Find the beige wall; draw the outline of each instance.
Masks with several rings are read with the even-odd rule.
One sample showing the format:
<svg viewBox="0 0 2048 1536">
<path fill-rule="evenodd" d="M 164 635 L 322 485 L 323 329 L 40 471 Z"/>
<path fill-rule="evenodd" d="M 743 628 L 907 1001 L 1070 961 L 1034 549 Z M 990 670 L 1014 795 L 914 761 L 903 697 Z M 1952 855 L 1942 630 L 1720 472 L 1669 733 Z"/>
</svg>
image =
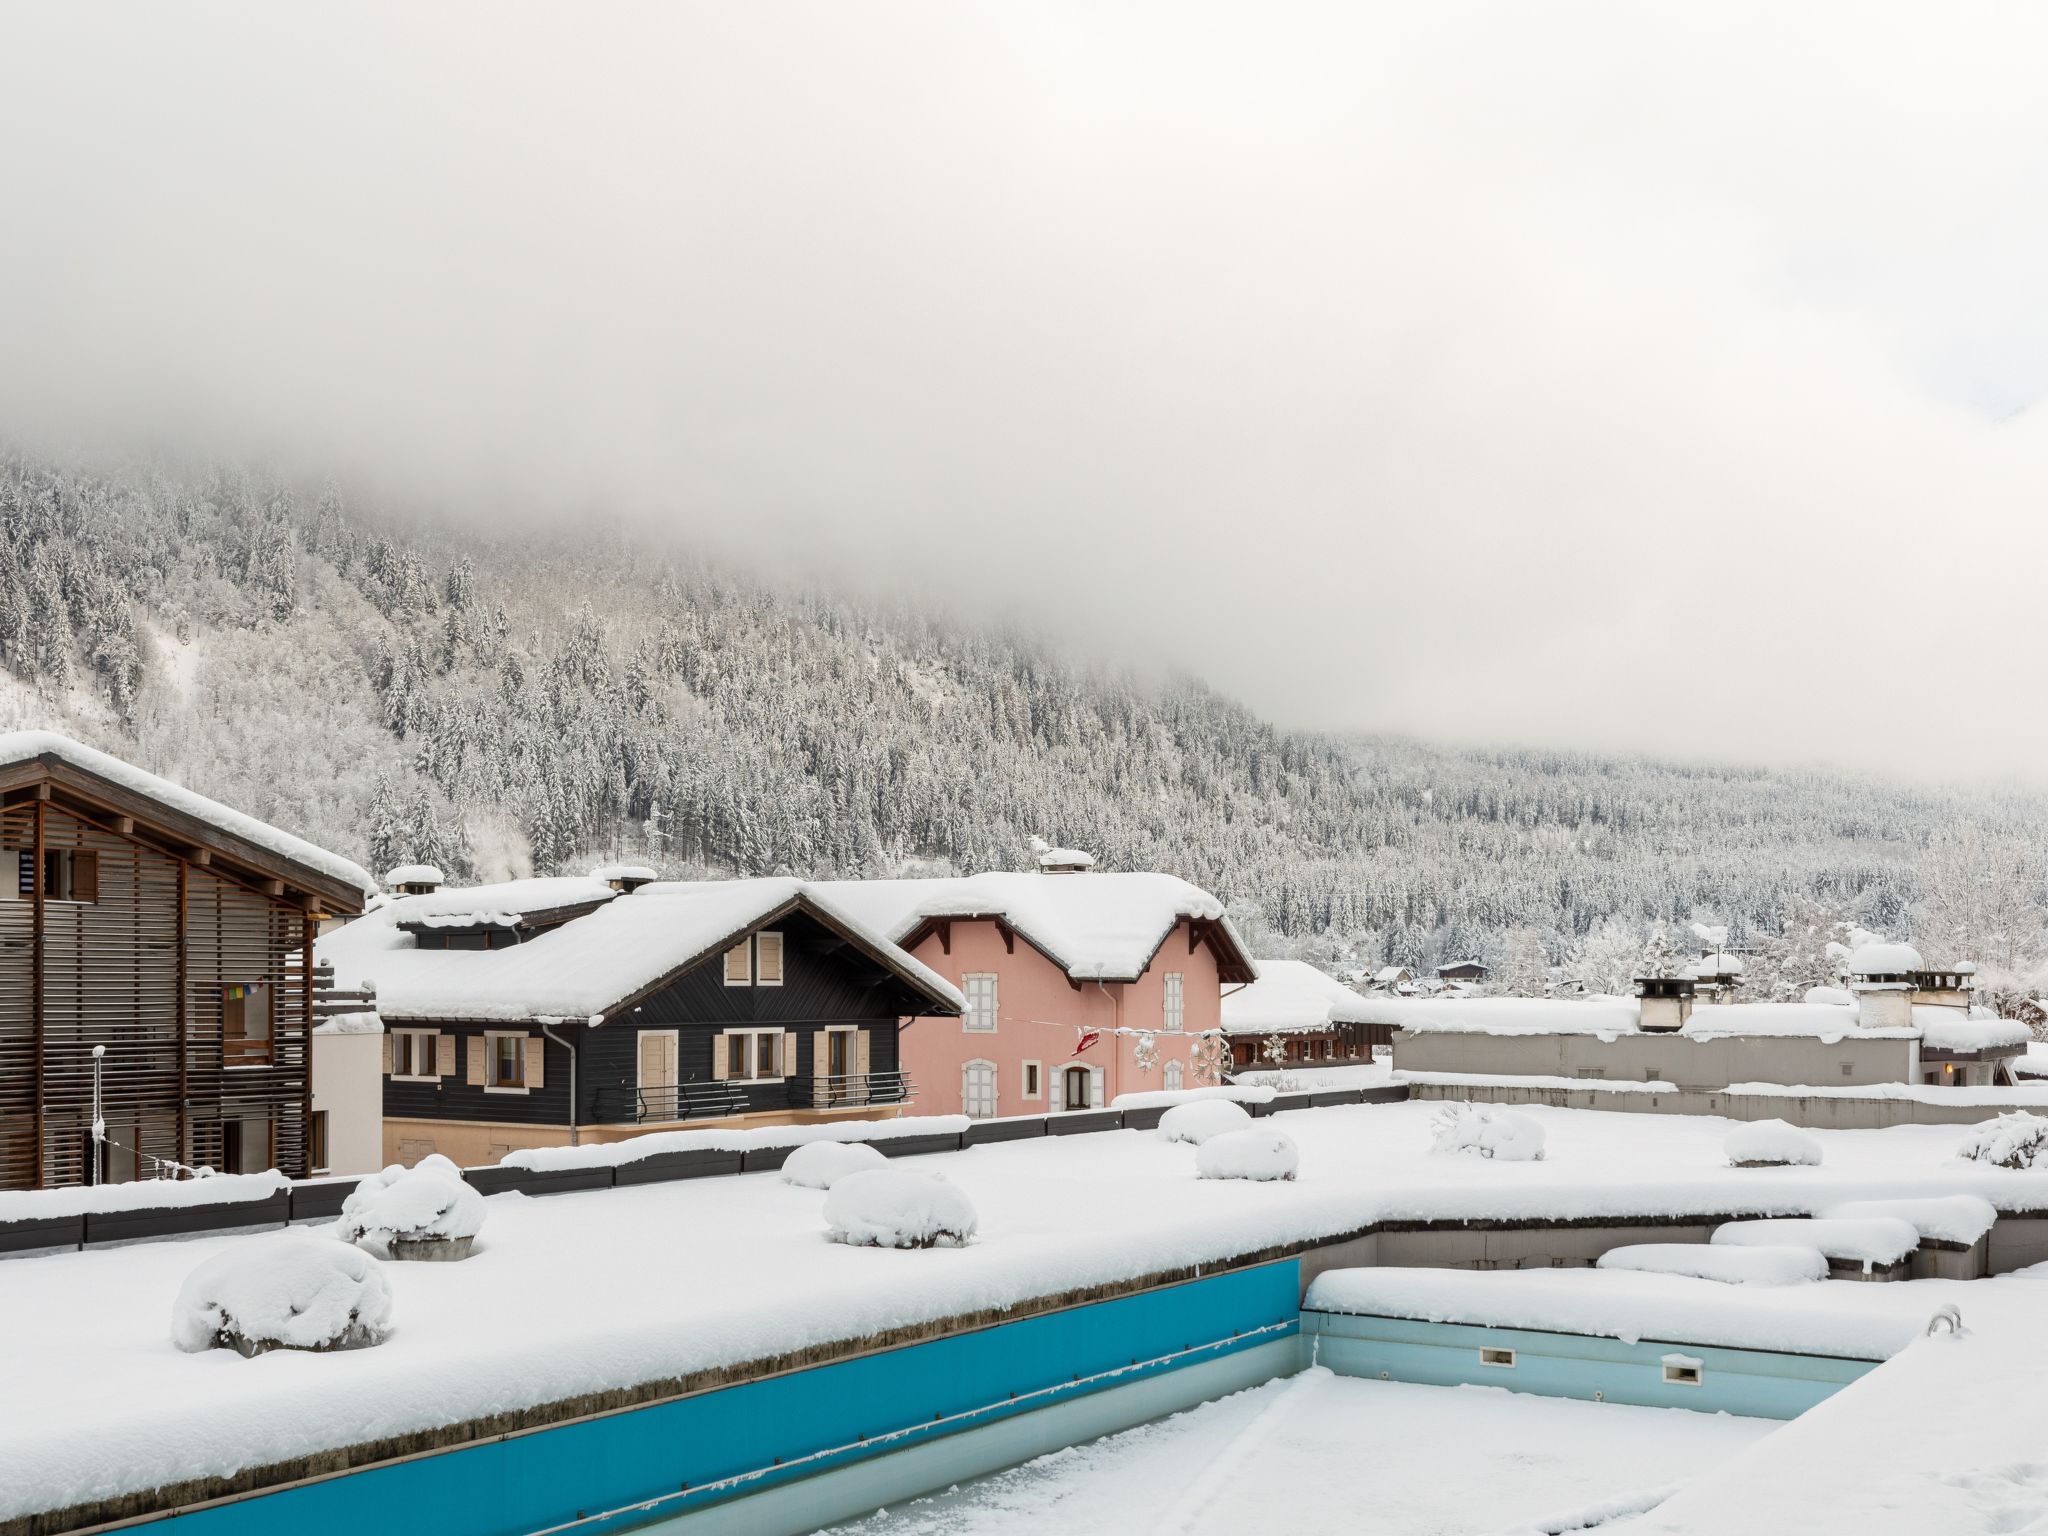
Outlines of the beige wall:
<svg viewBox="0 0 2048 1536">
<path fill-rule="evenodd" d="M 329 1159 L 324 1171 L 336 1174 L 367 1174 L 385 1166 L 382 1129 L 382 1051 L 385 1037 L 380 1033 L 323 1034 L 315 1032 L 312 1043 L 313 1108 L 316 1114 L 326 1114 Z"/>
<path fill-rule="evenodd" d="M 1848 1087 L 1912 1081 L 1916 1042 L 1908 1039 L 1842 1039 L 1831 1044 L 1815 1038 L 1750 1036 L 1697 1039 L 1682 1035 L 1630 1034 L 1606 1041 L 1595 1035 L 1504 1035 L 1401 1031 L 1395 1034 L 1393 1068 L 1402 1071 L 1575 1078 L 1595 1071 L 1608 1080 L 1670 1081 L 1682 1089 L 1721 1088 L 1732 1082 L 1765 1082 L 1823 1087 Z"/>
</svg>

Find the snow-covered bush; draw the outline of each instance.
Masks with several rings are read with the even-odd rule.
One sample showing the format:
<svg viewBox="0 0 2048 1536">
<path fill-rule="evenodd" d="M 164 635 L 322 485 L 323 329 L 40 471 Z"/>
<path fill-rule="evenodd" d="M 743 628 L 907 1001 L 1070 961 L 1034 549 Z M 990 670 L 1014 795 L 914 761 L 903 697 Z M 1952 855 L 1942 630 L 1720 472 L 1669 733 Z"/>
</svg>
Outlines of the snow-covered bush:
<svg viewBox="0 0 2048 1536">
<path fill-rule="evenodd" d="M 1167 1141 L 1185 1141 L 1199 1146 L 1214 1136 L 1247 1129 L 1252 1123 L 1252 1117 L 1240 1104 L 1226 1099 L 1211 1098 L 1175 1105 L 1163 1114 L 1158 1126 L 1158 1135 Z"/>
<path fill-rule="evenodd" d="M 887 1158 L 872 1146 L 864 1143 L 819 1141 L 802 1145 L 791 1151 L 782 1168 L 782 1178 L 790 1184 L 817 1189 L 831 1189 L 839 1179 L 854 1173 L 886 1166 Z"/>
<path fill-rule="evenodd" d="M 2015 1170 L 2024 1170 L 2034 1166 L 2048 1143 L 2048 1118 L 2016 1111 L 1970 1128 L 1957 1150 L 1957 1156 Z"/>
<path fill-rule="evenodd" d="M 279 1347 L 317 1352 L 379 1344 L 389 1333 L 391 1300 L 386 1278 L 376 1260 L 356 1247 L 326 1241 L 302 1230 L 235 1242 L 194 1270 L 180 1289 L 173 1311 L 172 1340 L 180 1350 L 195 1352 L 218 1347 L 253 1356 Z"/>
<path fill-rule="evenodd" d="M 362 1245 L 370 1250 L 401 1259 L 457 1259 L 465 1257 L 486 1216 L 482 1194 L 462 1178 L 459 1168 L 448 1158 L 432 1153 L 410 1169 L 394 1164 L 364 1179 L 347 1198 L 334 1231 L 343 1241 Z"/>
<path fill-rule="evenodd" d="M 1295 1143 L 1283 1132 L 1263 1128 L 1220 1132 L 1200 1142 L 1195 1165 L 1199 1178 L 1264 1181 L 1295 1180 L 1300 1157 Z"/>
<path fill-rule="evenodd" d="M 830 1240 L 857 1246 L 912 1248 L 964 1245 L 977 1229 L 978 1216 L 965 1194 L 939 1176 L 894 1166 L 849 1173 L 833 1182 L 823 1207 Z"/>
<path fill-rule="evenodd" d="M 1724 1151 L 1729 1163 L 1737 1167 L 1788 1166 L 1819 1166 L 1823 1160 L 1822 1147 L 1818 1140 L 1780 1118 L 1737 1125 L 1724 1139 Z"/>
<path fill-rule="evenodd" d="M 1449 1103 L 1432 1121 L 1433 1151 L 1467 1153 L 1504 1161 L 1534 1161 L 1543 1159 L 1545 1136 L 1542 1126 L 1530 1116 L 1493 1104 Z"/>
</svg>

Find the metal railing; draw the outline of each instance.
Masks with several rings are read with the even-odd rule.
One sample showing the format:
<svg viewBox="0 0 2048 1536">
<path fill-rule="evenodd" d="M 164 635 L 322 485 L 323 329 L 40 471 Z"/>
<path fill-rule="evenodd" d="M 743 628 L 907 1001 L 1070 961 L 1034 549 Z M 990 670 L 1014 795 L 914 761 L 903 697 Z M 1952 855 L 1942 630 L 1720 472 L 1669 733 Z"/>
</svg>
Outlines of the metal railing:
<svg viewBox="0 0 2048 1536">
<path fill-rule="evenodd" d="M 906 1073 L 895 1071 L 841 1074 L 794 1078 L 789 1082 L 789 1103 L 793 1108 L 822 1109 L 911 1103 L 915 1096 L 914 1083 Z"/>
<path fill-rule="evenodd" d="M 699 1118 L 725 1117 L 744 1112 L 748 1106 L 743 1084 L 710 1082 L 636 1088 L 600 1089 L 595 1097 L 595 1121 L 602 1124 L 675 1122 Z"/>
</svg>

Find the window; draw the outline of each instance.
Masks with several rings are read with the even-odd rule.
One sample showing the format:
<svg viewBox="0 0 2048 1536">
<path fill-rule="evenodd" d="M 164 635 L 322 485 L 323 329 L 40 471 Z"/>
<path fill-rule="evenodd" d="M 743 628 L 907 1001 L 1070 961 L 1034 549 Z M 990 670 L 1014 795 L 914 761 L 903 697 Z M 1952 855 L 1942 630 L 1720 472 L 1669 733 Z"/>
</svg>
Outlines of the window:
<svg viewBox="0 0 2048 1536">
<path fill-rule="evenodd" d="M 780 987 L 784 978 L 784 936 L 779 932 L 764 932 L 737 943 L 724 953 L 724 984 L 729 987 L 759 986 Z"/>
<path fill-rule="evenodd" d="M 43 893 L 47 900 L 86 903 L 96 902 L 98 897 L 98 856 L 97 851 L 47 848 L 43 852 Z M 33 850 L 20 850 L 17 856 L 17 891 L 21 897 L 33 897 L 35 857 Z"/>
<path fill-rule="evenodd" d="M 725 1077 L 730 1080 L 775 1080 L 784 1076 L 782 1053 L 783 1033 L 779 1030 L 729 1031 L 724 1035 Z"/>
<path fill-rule="evenodd" d="M 1035 1100 L 1043 1097 L 1043 1078 L 1042 1063 L 1035 1061 L 1028 1061 L 1022 1064 L 1022 1097 L 1028 1100 Z"/>
<path fill-rule="evenodd" d="M 223 1171 L 230 1173 L 263 1173 L 274 1166 L 273 1125 L 268 1119 L 244 1118 L 225 1120 L 222 1127 L 223 1145 Z"/>
<path fill-rule="evenodd" d="M 1164 977 L 1164 1015 L 1165 1029 L 1170 1032 L 1180 1032 L 1184 1027 L 1184 972 L 1167 972 Z"/>
<path fill-rule="evenodd" d="M 1578 1079 L 1598 1080 L 1606 1078 L 1606 1072 L 1604 1068 L 1578 1068 L 1575 1074 Z"/>
<path fill-rule="evenodd" d="M 525 1055 L 526 1037 L 522 1034 L 506 1034 L 486 1033 L 487 1048 L 485 1088 L 503 1091 L 524 1091 L 526 1087 L 525 1076 Z"/>
<path fill-rule="evenodd" d="M 316 1173 L 325 1171 L 329 1165 L 329 1111 L 315 1110 L 312 1117 L 310 1132 L 310 1160 L 311 1170 Z"/>
<path fill-rule="evenodd" d="M 231 984 L 221 988 L 223 1059 L 226 1066 L 268 1065 L 272 1060 L 273 1027 L 274 1021 L 272 990 L 266 985 Z"/>
<path fill-rule="evenodd" d="M 1167 1062 L 1165 1069 L 1165 1088 L 1170 1091 L 1177 1091 L 1184 1087 L 1184 1066 L 1179 1060 Z"/>
<path fill-rule="evenodd" d="M 997 1028 L 998 1008 L 998 979 L 995 973 L 969 973 L 962 976 L 962 990 L 966 1004 L 963 1020 L 963 1028 L 969 1032 L 995 1032 Z"/>
<path fill-rule="evenodd" d="M 1703 1366 L 1701 1361 L 1695 1358 L 1677 1355 L 1663 1357 L 1663 1381 L 1667 1384 L 1703 1386 Z"/>
<path fill-rule="evenodd" d="M 395 1080 L 433 1081 L 437 1078 L 436 1035 L 433 1031 L 395 1030 L 389 1034 L 392 1061 L 391 1074 Z"/>
<path fill-rule="evenodd" d="M 1514 1350 L 1508 1348 L 1482 1347 L 1480 1351 L 1480 1363 L 1484 1366 L 1502 1368 L 1514 1368 L 1516 1364 L 1516 1355 Z"/>
<path fill-rule="evenodd" d="M 1840 1069 L 1842 1077 L 1849 1077 L 1853 1076 L 1853 1064 L 1849 1062 L 1843 1062 Z"/>
</svg>

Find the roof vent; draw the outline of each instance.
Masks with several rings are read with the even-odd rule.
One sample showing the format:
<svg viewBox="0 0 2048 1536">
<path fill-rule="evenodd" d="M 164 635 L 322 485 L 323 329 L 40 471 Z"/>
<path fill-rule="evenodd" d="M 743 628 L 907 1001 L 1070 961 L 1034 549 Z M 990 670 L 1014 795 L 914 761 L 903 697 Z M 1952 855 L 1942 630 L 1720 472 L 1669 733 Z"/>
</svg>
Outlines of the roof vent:
<svg viewBox="0 0 2048 1536">
<path fill-rule="evenodd" d="M 429 864 L 408 864 L 391 869 L 385 876 L 385 885 L 394 893 L 401 896 L 425 895 L 435 893 L 446 880 L 442 869 Z"/>
<path fill-rule="evenodd" d="M 590 879 L 606 882 L 612 889 L 621 893 L 630 893 L 641 886 L 656 881 L 659 875 L 652 868 L 638 865 L 604 865 L 591 870 Z"/>
<path fill-rule="evenodd" d="M 1052 847 L 1041 838 L 1033 837 L 1030 845 L 1040 872 L 1046 874 L 1069 874 L 1085 872 L 1093 868 L 1096 861 L 1093 854 L 1077 849 Z"/>
</svg>

